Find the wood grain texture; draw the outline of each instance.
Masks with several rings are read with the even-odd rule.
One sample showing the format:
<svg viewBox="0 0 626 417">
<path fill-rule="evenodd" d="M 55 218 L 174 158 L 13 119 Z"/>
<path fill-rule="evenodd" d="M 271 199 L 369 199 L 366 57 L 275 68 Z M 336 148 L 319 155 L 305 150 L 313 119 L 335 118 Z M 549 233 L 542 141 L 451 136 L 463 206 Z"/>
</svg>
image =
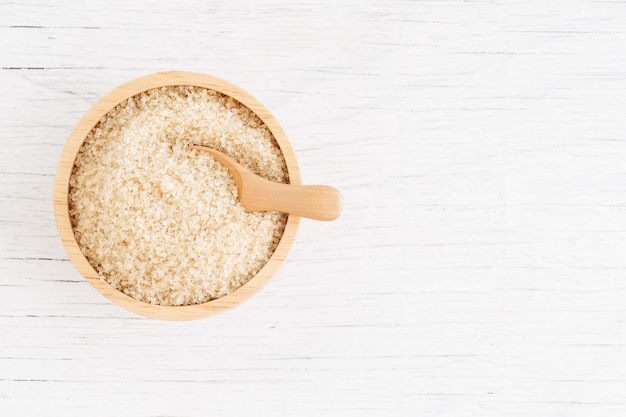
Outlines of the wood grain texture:
<svg viewBox="0 0 626 417">
<path fill-rule="evenodd" d="M 626 412 L 626 256 L 626 118 L 626 3 L 619 1 L 339 1 L 199 2 L 188 0 L 158 6 L 145 1 L 73 2 L 62 0 L 52 2 L 0 2 L 0 179 L 0 415 L 187 416 L 221 415 L 322 416 L 623 416 Z M 54 173 L 64 142 L 83 113 L 110 89 L 138 76 L 165 70 L 198 71 L 226 79 L 252 93 L 274 114 L 289 136 L 297 155 L 303 182 L 335 185 L 344 195 L 344 213 L 335 223 L 303 221 L 291 256 L 271 283 L 244 305 L 218 316 L 194 322 L 171 323 L 139 318 L 107 301 L 86 283 L 67 259 L 57 235 L 51 204 Z"/>
</svg>

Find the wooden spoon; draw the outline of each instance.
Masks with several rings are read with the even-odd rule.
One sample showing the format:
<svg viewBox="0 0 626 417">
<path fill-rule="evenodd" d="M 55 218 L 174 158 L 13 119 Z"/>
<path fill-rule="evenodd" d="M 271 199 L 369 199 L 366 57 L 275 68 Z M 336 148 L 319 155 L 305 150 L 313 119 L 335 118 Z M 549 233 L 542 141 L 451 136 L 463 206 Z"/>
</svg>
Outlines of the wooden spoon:
<svg viewBox="0 0 626 417">
<path fill-rule="evenodd" d="M 343 205 L 343 199 L 338 190 L 332 187 L 323 185 L 310 185 L 306 186 L 285 184 L 270 181 L 251 172 L 227 155 L 208 147 L 197 145 L 193 145 L 188 148 L 207 152 L 217 161 L 226 167 L 234 179 L 238 192 L 238 199 L 246 212 L 263 211 L 278 211 L 317 220 L 329 221 L 334 220 L 340 215 Z"/>
</svg>

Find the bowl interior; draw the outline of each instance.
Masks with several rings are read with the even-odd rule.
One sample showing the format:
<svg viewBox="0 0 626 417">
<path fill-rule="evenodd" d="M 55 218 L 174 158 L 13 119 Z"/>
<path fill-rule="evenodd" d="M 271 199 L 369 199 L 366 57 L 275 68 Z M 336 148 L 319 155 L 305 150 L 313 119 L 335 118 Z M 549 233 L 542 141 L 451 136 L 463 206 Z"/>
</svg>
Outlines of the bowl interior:
<svg viewBox="0 0 626 417">
<path fill-rule="evenodd" d="M 102 117 L 124 100 L 148 90 L 166 86 L 195 86 L 214 90 L 235 99 L 253 111 L 265 124 L 276 139 L 285 160 L 291 184 L 301 185 L 300 175 L 294 151 L 285 133 L 271 113 L 259 102 L 245 91 L 225 81 L 208 75 L 186 72 L 164 72 L 150 75 L 131 81 L 116 88 L 96 103 L 80 120 L 68 139 L 62 152 L 55 179 L 54 190 L 54 208 L 57 227 L 64 247 L 75 266 L 87 281 L 111 301 L 135 313 L 149 317 L 170 320 L 188 320 L 206 317 L 226 310 L 244 302 L 264 286 L 277 271 L 285 260 L 294 242 L 300 219 L 296 216 L 289 216 L 281 239 L 273 254 L 263 268 L 245 284 L 230 294 L 204 303 L 184 306 L 164 306 L 146 303 L 135 299 L 112 287 L 109 283 L 102 279 L 83 254 L 75 238 L 69 213 L 69 182 L 78 152 L 88 134 Z"/>
</svg>

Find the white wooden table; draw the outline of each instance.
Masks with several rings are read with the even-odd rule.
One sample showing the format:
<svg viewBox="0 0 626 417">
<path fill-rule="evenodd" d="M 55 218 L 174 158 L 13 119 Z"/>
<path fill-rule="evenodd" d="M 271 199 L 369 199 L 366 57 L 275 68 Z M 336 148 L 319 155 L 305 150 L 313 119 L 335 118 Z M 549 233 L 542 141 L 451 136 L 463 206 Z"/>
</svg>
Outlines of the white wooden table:
<svg viewBox="0 0 626 417">
<path fill-rule="evenodd" d="M 618 1 L 315 1 L 223 2 L 180 0 L 176 2 L 0 1 L 0 416 L 495 416 L 625 416 L 626 407 L 626 3 Z M 163 70 L 191 70 L 223 77 L 251 92 L 273 112 L 292 140 L 306 183 L 331 183 L 342 190 L 346 204 L 342 218 L 332 223 L 304 221 L 291 257 L 272 282 L 252 300 L 226 314 L 199 321 L 176 323 L 140 318 L 108 302 L 80 276 L 68 259 L 57 236 L 52 209 L 52 182 L 61 148 L 75 123 L 97 99 L 116 86 L 139 76 Z"/>
</svg>

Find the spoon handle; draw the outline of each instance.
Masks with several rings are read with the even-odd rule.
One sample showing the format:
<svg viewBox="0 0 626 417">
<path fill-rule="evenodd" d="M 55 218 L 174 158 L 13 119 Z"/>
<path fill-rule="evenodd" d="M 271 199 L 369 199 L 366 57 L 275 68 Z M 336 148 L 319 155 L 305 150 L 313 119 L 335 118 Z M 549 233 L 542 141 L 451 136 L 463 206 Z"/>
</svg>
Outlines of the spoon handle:
<svg viewBox="0 0 626 417">
<path fill-rule="evenodd" d="M 272 182 L 266 180 L 254 185 L 261 188 L 256 190 L 254 200 L 244 204 L 248 211 L 279 211 L 316 220 L 332 221 L 336 219 L 341 213 L 343 206 L 343 198 L 337 189 L 324 185 L 291 185 Z"/>
</svg>

